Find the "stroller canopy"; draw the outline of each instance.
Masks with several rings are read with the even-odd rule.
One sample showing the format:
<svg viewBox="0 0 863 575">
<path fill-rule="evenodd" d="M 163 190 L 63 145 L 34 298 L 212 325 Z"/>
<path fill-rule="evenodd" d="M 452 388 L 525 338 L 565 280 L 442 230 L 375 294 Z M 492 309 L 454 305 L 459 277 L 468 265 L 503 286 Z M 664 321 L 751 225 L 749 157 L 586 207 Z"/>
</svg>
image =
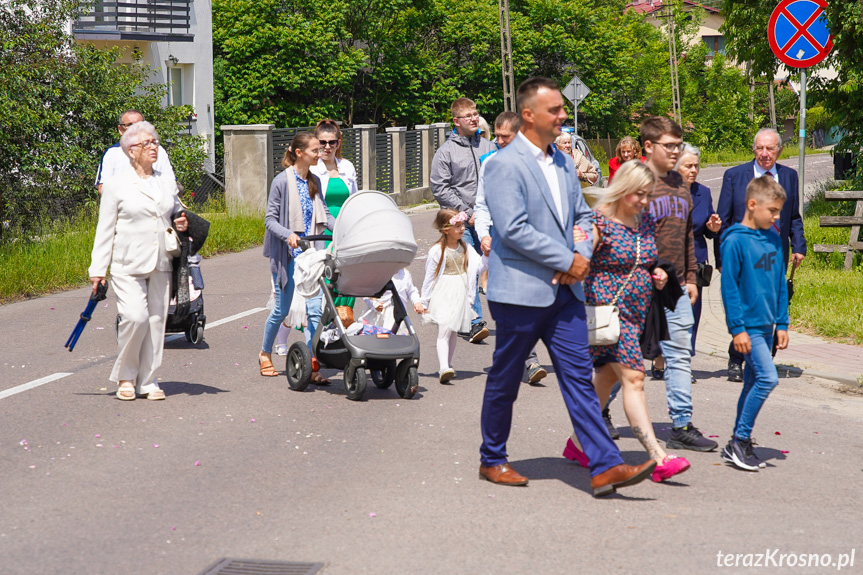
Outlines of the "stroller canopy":
<svg viewBox="0 0 863 575">
<path fill-rule="evenodd" d="M 380 292 L 395 273 L 409 265 L 416 255 L 417 248 L 410 219 L 406 214 L 402 213 L 390 197 L 380 191 L 362 191 L 349 197 L 340 209 L 333 231 L 333 241 L 330 247 L 339 273 L 336 287 L 341 294 L 349 296 L 370 296 Z"/>
</svg>

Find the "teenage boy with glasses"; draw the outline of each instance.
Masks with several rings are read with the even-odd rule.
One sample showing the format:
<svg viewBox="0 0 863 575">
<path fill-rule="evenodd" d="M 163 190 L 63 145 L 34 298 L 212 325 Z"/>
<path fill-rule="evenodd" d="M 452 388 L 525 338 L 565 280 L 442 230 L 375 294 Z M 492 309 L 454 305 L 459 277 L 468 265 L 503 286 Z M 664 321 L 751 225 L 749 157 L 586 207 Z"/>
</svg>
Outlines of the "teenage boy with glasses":
<svg viewBox="0 0 863 575">
<path fill-rule="evenodd" d="M 682 148 L 682 129 L 677 123 L 665 117 L 650 117 L 641 124 L 640 131 L 646 159 L 645 164 L 656 176 L 656 185 L 650 196 L 649 210 L 656 222 L 656 242 L 659 257 L 674 264 L 678 281 L 685 290 L 673 310 L 665 309 L 670 339 L 659 342 L 666 363 L 665 374 L 666 391 L 669 413 L 672 420 L 672 432 L 666 444 L 669 449 L 687 449 L 697 451 L 711 451 L 717 448 L 717 443 L 704 437 L 691 422 L 693 408 L 691 395 L 692 387 L 690 355 L 691 333 L 694 322 L 692 306 L 698 296 L 695 274 L 697 268 L 691 217 L 692 200 L 680 174 L 674 168 Z"/>
<path fill-rule="evenodd" d="M 430 182 L 432 191 L 441 208 L 450 208 L 467 214 L 465 240 L 482 256 L 481 242 L 475 229 L 474 208 L 479 178 L 480 158 L 495 148 L 494 144 L 479 134 L 479 115 L 474 102 L 467 98 L 458 98 L 451 104 L 451 112 L 455 129 L 449 135 L 447 139 L 435 153 L 431 167 Z M 472 322 L 468 340 L 472 343 L 478 343 L 490 335 L 482 316 L 482 309 L 477 287 L 477 295 L 474 299 L 473 309 L 477 316 Z"/>
</svg>

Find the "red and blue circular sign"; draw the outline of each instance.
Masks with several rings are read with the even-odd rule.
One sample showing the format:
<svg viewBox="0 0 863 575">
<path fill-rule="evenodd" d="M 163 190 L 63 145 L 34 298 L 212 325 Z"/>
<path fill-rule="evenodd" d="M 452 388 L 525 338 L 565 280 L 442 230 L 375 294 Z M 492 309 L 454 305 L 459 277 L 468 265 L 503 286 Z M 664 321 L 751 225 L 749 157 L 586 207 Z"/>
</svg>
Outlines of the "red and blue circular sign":
<svg viewBox="0 0 863 575">
<path fill-rule="evenodd" d="M 786 65 L 797 68 L 806 68 L 816 65 L 824 59 L 833 48 L 833 40 L 824 11 L 828 4 L 826 0 L 782 0 L 773 12 L 768 25 L 768 37 L 771 48 L 777 57 Z"/>
</svg>

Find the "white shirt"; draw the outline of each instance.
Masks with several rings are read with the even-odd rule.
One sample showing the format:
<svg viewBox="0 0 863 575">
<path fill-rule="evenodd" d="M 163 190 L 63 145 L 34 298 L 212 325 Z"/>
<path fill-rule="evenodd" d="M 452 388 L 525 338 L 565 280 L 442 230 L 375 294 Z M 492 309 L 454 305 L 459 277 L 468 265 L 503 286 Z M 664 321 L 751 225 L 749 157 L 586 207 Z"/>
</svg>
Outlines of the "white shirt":
<svg viewBox="0 0 863 575">
<path fill-rule="evenodd" d="M 117 144 L 107 149 L 101 160 L 94 185 L 98 188 L 107 179 L 126 173 L 134 173 L 134 169 L 131 164 L 130 158 L 125 154 L 119 144 Z M 160 145 L 158 149 L 157 159 L 153 166 L 154 170 L 159 172 L 170 181 L 175 180 L 175 175 L 169 160 L 168 155 L 164 148 Z"/>
<path fill-rule="evenodd" d="M 349 160 L 342 158 L 336 158 L 336 165 L 340 176 L 347 186 L 349 191 L 349 196 L 358 192 L 357 176 L 355 168 Z M 310 167 L 310 171 L 318 177 L 321 182 L 324 198 L 326 198 L 326 193 L 330 176 L 323 160 L 319 159 L 317 164 Z"/>
<path fill-rule="evenodd" d="M 552 153 L 549 154 L 536 146 L 520 132 L 515 136 L 522 139 L 523 143 L 527 144 L 532 154 L 536 159 L 537 163 L 545 178 L 548 185 L 559 217 L 561 221 L 565 221 L 562 210 L 562 206 L 561 193 L 559 185 L 558 175 L 554 163 L 554 149 L 550 148 Z"/>
<path fill-rule="evenodd" d="M 775 163 L 769 171 L 762 168 L 757 161 L 754 164 L 754 174 L 755 178 L 761 177 L 768 173 L 772 176 L 777 183 L 779 182 L 778 177 L 778 171 Z"/>
</svg>

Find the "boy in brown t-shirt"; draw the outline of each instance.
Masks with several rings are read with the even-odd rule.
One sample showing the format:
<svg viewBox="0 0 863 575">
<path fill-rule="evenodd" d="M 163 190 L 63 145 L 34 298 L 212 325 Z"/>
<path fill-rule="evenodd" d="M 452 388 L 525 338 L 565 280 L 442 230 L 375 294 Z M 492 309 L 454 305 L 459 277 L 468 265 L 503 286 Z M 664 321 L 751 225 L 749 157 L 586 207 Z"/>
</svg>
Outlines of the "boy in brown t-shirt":
<svg viewBox="0 0 863 575">
<path fill-rule="evenodd" d="M 656 243 L 659 257 L 674 264 L 678 281 L 685 291 L 673 310 L 665 309 L 670 339 L 660 342 L 665 368 L 666 395 L 672 424 L 672 432 L 665 445 L 672 449 L 688 449 L 696 451 L 712 451 L 717 448 L 717 443 L 703 436 L 691 422 L 692 413 L 691 334 L 694 321 L 692 307 L 698 296 L 695 280 L 696 264 L 691 214 L 692 198 L 680 175 L 674 168 L 682 147 L 682 129 L 677 123 L 665 117 L 651 117 L 643 122 L 640 129 L 646 159 L 645 164 L 657 178 L 656 186 L 650 197 L 648 209 L 656 222 Z"/>
</svg>

